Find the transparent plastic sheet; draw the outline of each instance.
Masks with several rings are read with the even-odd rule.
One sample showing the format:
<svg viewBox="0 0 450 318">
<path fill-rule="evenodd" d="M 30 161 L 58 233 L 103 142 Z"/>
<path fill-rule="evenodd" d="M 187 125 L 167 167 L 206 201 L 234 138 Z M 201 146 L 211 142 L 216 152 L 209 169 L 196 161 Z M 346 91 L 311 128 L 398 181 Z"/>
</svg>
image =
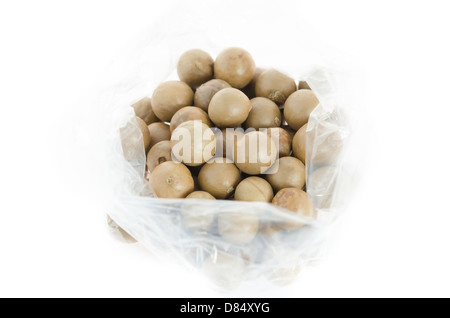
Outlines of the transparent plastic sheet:
<svg viewBox="0 0 450 318">
<path fill-rule="evenodd" d="M 350 116 L 354 101 L 347 98 L 349 94 L 348 78 L 344 78 L 331 67 L 318 64 L 324 61 L 306 48 L 314 46 L 314 42 L 308 42 L 308 36 L 301 39 L 303 50 L 299 52 L 296 45 L 289 44 L 290 36 L 270 29 L 264 22 L 264 15 L 274 14 L 272 9 L 263 10 L 255 20 L 248 21 L 241 15 L 226 16 L 201 14 L 208 11 L 208 5 L 205 1 L 200 11 L 187 16 L 188 8 L 179 8 L 171 13 L 171 19 L 162 18 L 137 39 L 138 43 L 125 53 L 110 66 L 105 87 L 98 93 L 90 122 L 85 123 L 86 135 L 94 136 L 91 141 L 101 167 L 97 177 L 102 178 L 106 187 L 103 192 L 107 212 L 115 222 L 133 237 L 156 254 L 173 256 L 183 263 L 203 271 L 216 285 L 226 290 L 237 287 L 243 282 L 259 284 L 268 280 L 278 285 L 283 285 L 293 280 L 300 269 L 320 258 L 323 245 L 351 193 L 353 169 L 352 163 L 345 154 L 351 138 L 354 116 Z M 306 135 L 307 142 L 306 157 L 307 191 L 313 201 L 317 214 L 315 218 L 301 217 L 270 204 L 253 202 L 164 199 L 156 198 L 144 177 L 146 160 L 140 131 L 131 105 L 143 97 L 151 95 L 153 89 L 161 82 L 176 78 L 176 60 L 186 49 L 200 48 L 210 53 L 214 58 L 224 47 L 239 46 L 248 50 L 253 56 L 258 67 L 278 69 L 297 80 L 306 80 L 319 99 L 320 104 L 311 114 Z M 246 244 L 232 244 L 224 240 L 218 232 L 217 221 L 221 214 L 239 213 L 240 211 L 257 216 L 259 231 L 255 238 Z M 192 210 L 213 222 L 208 230 L 193 231 L 187 228 L 181 213 Z M 245 25 L 250 24 L 261 29 L 263 37 L 248 41 L 249 34 L 245 32 L 235 34 L 226 28 L 230 25 Z M 286 45 L 284 50 L 290 54 L 279 54 L 277 48 L 266 44 L 264 38 L 273 33 Z M 306 224 L 298 229 L 281 231 L 271 225 L 286 221 Z M 295 19 L 286 18 L 286 25 L 293 28 L 296 24 Z M 241 4 L 244 9 L 248 7 L 250 12 L 250 4 Z"/>
</svg>

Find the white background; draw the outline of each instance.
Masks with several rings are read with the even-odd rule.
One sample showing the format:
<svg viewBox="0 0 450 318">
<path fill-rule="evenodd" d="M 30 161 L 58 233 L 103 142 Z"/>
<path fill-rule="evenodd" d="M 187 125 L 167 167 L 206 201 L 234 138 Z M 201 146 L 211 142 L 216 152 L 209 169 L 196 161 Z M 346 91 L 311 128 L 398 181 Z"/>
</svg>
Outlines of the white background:
<svg viewBox="0 0 450 318">
<path fill-rule="evenodd" d="M 82 180 L 76 176 L 70 160 L 62 155 L 67 147 L 64 137 L 72 123 L 61 123 L 74 98 L 90 88 L 90 81 L 134 35 L 151 25 L 152 19 L 160 17 L 166 4 L 162 1 L 128 1 L 1 1 L 0 6 L 0 146 L 0 296 L 88 296 L 187 297 L 220 295 L 210 289 L 202 279 L 176 266 L 160 262 L 141 247 L 124 245 L 112 239 L 107 232 L 102 208 L 93 195 L 80 191 Z M 298 283 L 284 290 L 268 291 L 262 295 L 275 296 L 323 297 L 414 296 L 450 296 L 450 229 L 449 186 L 450 48 L 448 38 L 450 23 L 446 1 L 299 1 L 298 18 L 308 24 L 316 36 L 345 55 L 356 57 L 366 72 L 365 114 L 371 123 L 362 175 L 362 180 L 328 259 L 318 266 L 305 272 Z M 216 1 L 217 9 L 229 15 L 240 5 L 238 1 Z M 254 6 L 254 17 L 262 8 L 277 6 L 289 11 L 291 4 L 286 1 L 274 1 Z M 270 23 L 278 26 L 284 19 L 277 14 Z M 290 30 L 294 39 L 301 39 L 302 30 Z M 193 10 L 202 4 L 191 0 Z"/>
</svg>

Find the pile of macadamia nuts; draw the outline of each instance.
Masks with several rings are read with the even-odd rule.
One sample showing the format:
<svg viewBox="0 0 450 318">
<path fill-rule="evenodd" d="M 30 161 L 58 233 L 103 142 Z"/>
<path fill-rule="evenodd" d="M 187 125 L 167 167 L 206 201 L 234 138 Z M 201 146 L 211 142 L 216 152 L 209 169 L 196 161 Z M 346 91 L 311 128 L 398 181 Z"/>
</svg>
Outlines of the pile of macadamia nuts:
<svg viewBox="0 0 450 318">
<path fill-rule="evenodd" d="M 297 84 L 293 78 L 277 70 L 257 68 L 251 55 L 242 48 L 232 47 L 223 50 L 214 60 L 208 53 L 198 49 L 191 49 L 180 56 L 177 66 L 179 81 L 165 81 L 155 88 L 151 97 L 146 97 L 132 105 L 141 131 L 147 158 L 147 177 L 150 187 L 159 198 L 210 200 L 259 201 L 270 203 L 307 218 L 314 218 L 314 207 L 306 189 L 305 165 L 306 131 L 310 113 L 320 103 L 306 82 L 301 81 Z M 269 224 L 260 220 L 254 210 L 242 209 L 215 214 L 193 208 L 196 201 L 189 201 L 179 215 L 187 230 L 207 232 L 213 228 L 224 241 L 230 244 L 250 244 L 258 233 L 289 231 L 302 227 L 303 223 L 294 218 Z"/>
</svg>

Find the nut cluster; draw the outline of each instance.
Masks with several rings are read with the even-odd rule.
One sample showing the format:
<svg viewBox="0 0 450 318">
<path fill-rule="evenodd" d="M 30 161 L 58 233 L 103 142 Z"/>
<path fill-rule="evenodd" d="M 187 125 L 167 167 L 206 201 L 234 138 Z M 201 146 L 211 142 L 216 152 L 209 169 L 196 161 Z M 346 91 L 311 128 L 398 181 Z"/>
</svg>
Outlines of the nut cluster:
<svg viewBox="0 0 450 318">
<path fill-rule="evenodd" d="M 255 201 L 269 202 L 303 216 L 312 217 L 314 213 L 312 202 L 305 190 L 305 167 L 306 131 L 309 115 L 320 102 L 305 81 L 296 84 L 295 80 L 278 70 L 257 68 L 251 55 L 242 48 L 233 47 L 223 50 L 214 60 L 208 53 L 198 49 L 189 50 L 180 56 L 177 67 L 179 81 L 166 81 L 156 87 L 151 98 L 147 96 L 133 105 L 141 131 L 147 156 L 147 174 L 150 186 L 159 198 L 184 198 L 189 199 Z M 205 214 L 192 209 L 192 204 L 187 204 L 181 216 L 186 227 L 194 231 L 207 231 L 214 225 L 225 240 L 235 244 L 249 243 L 259 231 L 267 231 L 267 227 L 260 224 L 257 213 L 245 210 L 219 214 L 217 221 L 211 214 Z M 302 227 L 298 220 L 275 223 L 275 228 L 282 230 Z"/>
</svg>

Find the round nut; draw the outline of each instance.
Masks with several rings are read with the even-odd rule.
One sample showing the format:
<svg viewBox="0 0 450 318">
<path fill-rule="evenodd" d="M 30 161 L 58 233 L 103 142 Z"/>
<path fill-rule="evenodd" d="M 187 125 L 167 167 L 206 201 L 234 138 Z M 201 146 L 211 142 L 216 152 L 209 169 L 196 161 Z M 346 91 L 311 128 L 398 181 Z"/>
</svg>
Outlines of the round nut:
<svg viewBox="0 0 450 318">
<path fill-rule="evenodd" d="M 235 200 L 244 201 L 254 201 L 271 202 L 273 198 L 273 191 L 271 185 L 265 180 L 262 178 L 253 176 L 245 179 L 240 182 L 237 187 L 234 196 Z"/>
<path fill-rule="evenodd" d="M 243 172 L 252 175 L 256 175 L 264 173 L 271 167 L 276 160 L 277 156 L 277 150 L 276 145 L 272 138 L 269 137 L 266 132 L 254 131 L 244 134 L 244 136 L 237 140 L 234 153 L 234 161 L 237 167 Z"/>
<path fill-rule="evenodd" d="M 194 105 L 200 108 L 205 111 L 208 111 L 209 104 L 212 98 L 216 93 L 222 89 L 227 88 L 231 88 L 231 86 L 226 82 L 222 80 L 218 79 L 213 79 L 199 86 L 195 91 L 194 98 Z"/>
<path fill-rule="evenodd" d="M 150 172 L 152 172 L 156 166 L 157 166 L 167 161 L 172 161 L 172 159 L 170 141 L 166 140 L 165 141 L 161 141 L 154 145 L 150 150 L 147 155 L 147 167 Z"/>
<path fill-rule="evenodd" d="M 197 49 L 193 49 L 183 53 L 179 59 L 177 66 L 177 72 L 179 77 L 182 81 L 186 83 L 193 89 L 195 89 L 203 83 L 213 78 L 213 66 L 214 62 L 211 56 L 206 52 L 202 50 Z"/>
<path fill-rule="evenodd" d="M 326 126 L 320 125 L 313 131 L 314 136 L 314 142 L 315 146 L 311 150 L 309 159 L 316 165 L 319 164 L 329 164 L 333 163 L 342 151 L 344 144 L 344 140 L 338 129 L 330 129 Z M 306 140 L 308 123 L 300 128 L 294 136 L 292 143 L 293 155 L 306 164 Z"/>
<path fill-rule="evenodd" d="M 301 161 L 296 158 L 292 157 L 283 157 L 278 160 L 278 168 L 276 172 L 271 174 L 270 171 L 267 175 L 267 179 L 276 192 L 284 188 L 296 188 L 301 190 L 305 185 L 306 180 L 305 173 L 305 165 Z M 273 166 L 276 167 L 276 164 Z"/>
<path fill-rule="evenodd" d="M 293 212 L 299 215 L 306 217 L 313 217 L 314 211 L 312 202 L 310 198 L 307 193 L 303 191 L 296 188 L 284 188 L 277 193 L 273 199 L 272 203 L 278 206 Z M 305 224 L 297 220 L 288 219 L 284 221 L 279 222 L 279 226 L 285 229 L 293 229 L 302 227 Z"/>
<path fill-rule="evenodd" d="M 148 147 L 152 148 L 153 146 L 161 141 L 166 141 L 170 140 L 171 135 L 170 128 L 168 125 L 162 122 L 156 122 L 149 125 L 148 124 L 148 129 L 150 132 L 151 137 L 152 135 L 150 146 Z"/>
<path fill-rule="evenodd" d="M 219 128 L 230 128 L 237 127 L 245 122 L 251 109 L 251 103 L 247 96 L 239 90 L 234 88 L 224 88 L 216 93 L 211 100 L 208 110 L 210 118 Z"/>
<path fill-rule="evenodd" d="M 156 166 L 150 176 L 150 180 L 149 182 L 157 197 L 162 198 L 184 198 L 194 190 L 194 182 L 191 174 L 188 168 L 182 164 L 172 161 L 167 161 L 157 166 Z"/>
<path fill-rule="evenodd" d="M 245 128 L 253 128 L 257 129 L 264 128 L 279 127 L 281 123 L 281 113 L 278 107 L 275 103 L 268 99 L 263 97 L 256 97 L 250 100 L 251 105 L 251 109 L 245 122 Z"/>
<path fill-rule="evenodd" d="M 198 176 L 200 188 L 205 191 L 206 191 L 218 199 L 225 199 L 231 196 L 234 192 L 236 187 L 241 180 L 241 176 L 239 171 L 230 159 L 223 159 L 223 162 L 221 162 L 214 160 L 205 164 L 201 169 Z"/>
<path fill-rule="evenodd" d="M 151 100 L 149 97 L 145 97 L 134 104 L 132 106 L 134 109 L 136 116 L 144 120 L 147 125 L 148 125 L 154 122 L 158 122 L 159 120 L 154 113 L 152 107 Z"/>
<path fill-rule="evenodd" d="M 253 59 L 249 53 L 243 49 L 234 47 L 232 48 L 228 48 L 224 50 L 218 55 L 214 64 L 214 74 L 216 78 L 221 79 L 225 81 L 235 88 L 242 88 L 249 84 L 254 75 L 255 69 L 255 64 Z"/>
<path fill-rule="evenodd" d="M 216 142 L 214 132 L 209 127 L 198 120 L 193 120 L 182 123 L 175 129 L 171 137 L 172 152 L 175 159 L 189 166 L 199 166 L 201 165 L 213 157 L 215 153 Z"/>
<path fill-rule="evenodd" d="M 174 114 L 170 122 L 170 131 L 171 133 L 181 124 L 187 121 L 194 120 L 199 120 L 203 123 L 209 127 L 211 127 L 211 122 L 206 112 L 201 109 L 197 107 L 191 106 L 187 106 L 182 108 Z"/>
<path fill-rule="evenodd" d="M 286 100 L 292 93 L 296 91 L 296 85 L 294 80 L 288 76 L 274 69 L 270 69 L 263 72 L 258 78 L 256 82 L 255 88 L 256 96 L 268 98 L 278 104 L 283 104 Z"/>
<path fill-rule="evenodd" d="M 180 109 L 185 106 L 192 105 L 194 94 L 192 90 L 186 83 L 179 81 L 168 81 L 159 85 L 154 91 L 152 97 L 152 107 L 155 114 L 159 119 L 166 122 L 170 122 L 173 115 Z"/>
<path fill-rule="evenodd" d="M 310 114 L 319 103 L 317 98 L 314 93 L 310 90 L 298 90 L 289 96 L 286 101 L 284 105 L 284 115 L 287 122 L 290 127 L 295 130 L 299 129 L 308 122 Z"/>
</svg>

